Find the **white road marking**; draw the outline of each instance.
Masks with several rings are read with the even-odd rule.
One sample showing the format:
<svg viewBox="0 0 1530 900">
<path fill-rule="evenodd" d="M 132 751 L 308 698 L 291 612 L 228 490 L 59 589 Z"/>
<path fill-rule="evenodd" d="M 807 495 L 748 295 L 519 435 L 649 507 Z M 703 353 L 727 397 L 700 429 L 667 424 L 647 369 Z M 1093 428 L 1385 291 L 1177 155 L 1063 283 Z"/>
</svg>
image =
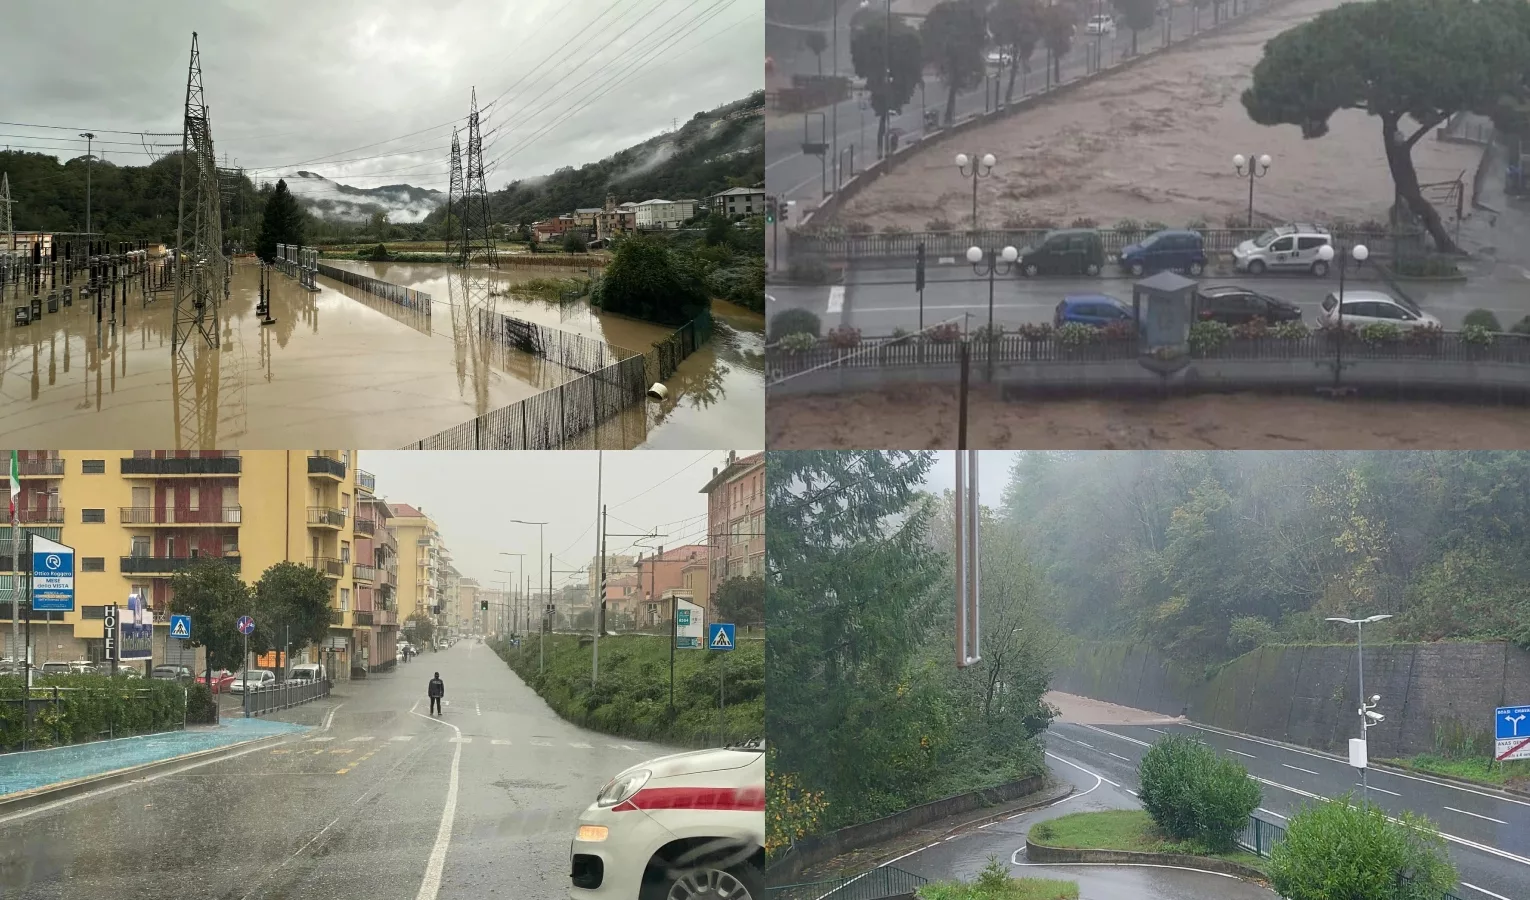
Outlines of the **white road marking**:
<svg viewBox="0 0 1530 900">
<path fill-rule="evenodd" d="M 1128 789 L 1123 788 L 1125 791 L 1135 797 L 1140 796 L 1134 790 Z"/>
<path fill-rule="evenodd" d="M 369 742 L 374 740 L 374 736 L 359 736 L 351 738 L 348 742 Z"/>
<path fill-rule="evenodd" d="M 1373 785 L 1368 787 L 1369 790 L 1388 794 L 1394 796 L 1401 797 L 1400 793 L 1395 792 L 1380 788 Z M 1368 789 L 1366 785 L 1359 783 L 1355 783 L 1355 786 L 1362 787 L 1363 790 Z"/>
<path fill-rule="evenodd" d="M 511 741 L 506 739 L 492 739 L 491 742 L 492 745 L 504 745 L 506 746 L 511 744 Z"/>
<path fill-rule="evenodd" d="M 1108 866 L 1119 867 L 1123 866 L 1174 869 L 1226 878 L 1238 879 L 1238 876 L 1201 869 L 1161 864 L 1068 862 L 1064 863 L 1019 862 L 1019 856 L 1025 849 L 1022 847 L 1017 849 L 1012 856 L 1011 865 L 1019 867 L 1076 866 Z"/>
<path fill-rule="evenodd" d="M 1128 762 L 1132 762 L 1129 758 L 1107 751 L 1109 755 L 1116 758 Z"/>
<path fill-rule="evenodd" d="M 445 861 L 449 847 L 456 808 L 460 773 L 461 743 L 457 744 L 454 754 L 449 779 L 446 800 L 434 845 L 428 859 L 427 868 L 415 900 L 435 900 L 439 893 Z M 451 723 L 420 716 L 432 721 L 438 721 L 456 731 L 458 740 L 464 742 L 472 739 L 463 739 L 459 728 Z M 411 711 L 414 715 L 421 716 L 417 712 Z"/>
<path fill-rule="evenodd" d="M 1148 730 L 1153 731 L 1160 734 L 1168 735 L 1169 733 L 1160 729 L 1154 728 L 1149 727 Z"/>
<path fill-rule="evenodd" d="M 414 735 L 399 735 L 389 738 L 390 741 L 399 742 L 406 741 L 410 741 L 414 739 Z"/>
<path fill-rule="evenodd" d="M 1153 745 L 1132 737 L 1087 724 L 1081 724 L 1079 726 L 1103 735 L 1132 743 L 1144 748 L 1148 748 Z"/>
<path fill-rule="evenodd" d="M 830 288 L 826 313 L 832 315 L 841 314 L 843 310 L 845 288 L 841 285 L 837 285 Z"/>
<path fill-rule="evenodd" d="M 1463 886 L 1479 892 L 1496 900 L 1509 900 L 1511 899 L 1493 892 L 1463 881 L 1459 883 Z M 1530 277 L 1529 273 L 1526 277 Z"/>
<path fill-rule="evenodd" d="M 473 739 L 472 737 L 465 737 L 461 736 L 459 728 L 457 737 L 449 739 L 448 743 L 455 743 L 462 744 L 471 743 Z M 437 720 L 441 722 L 445 720 Z"/>
<path fill-rule="evenodd" d="M 1316 776 L 1320 776 L 1321 773 L 1312 770 L 1286 764 L 1280 764 L 1284 767 Z"/>
<path fill-rule="evenodd" d="M 328 742 L 333 741 L 336 739 L 331 736 L 322 736 L 320 737 L 311 738 L 304 742 Z"/>
<path fill-rule="evenodd" d="M 1289 818 L 1266 808 L 1260 807 L 1256 810 L 1262 812 L 1263 812 L 1269 815 L 1274 816 L 1283 820 L 1287 820 Z"/>
<path fill-rule="evenodd" d="M 1091 775 L 1097 779 L 1096 785 L 1081 793 L 1071 795 L 1058 801 L 1059 803 L 1082 796 L 1099 787 L 1100 782 L 1108 783 L 1115 787 L 1120 788 L 1120 784 L 1110 780 L 1101 775 L 1062 757 L 1046 752 L 1046 755 Z"/>
<path fill-rule="evenodd" d="M 1510 824 L 1503 820 L 1475 813 L 1446 806 L 1442 806 L 1443 809 L 1477 818 L 1486 820 L 1505 825 Z"/>
<path fill-rule="evenodd" d="M 481 716 L 481 708 L 479 704 L 475 702 L 475 713 Z"/>
<path fill-rule="evenodd" d="M 552 742 L 538 739 L 534 739 L 529 742 L 534 746 L 543 747 L 551 747 L 553 746 Z"/>
<path fill-rule="evenodd" d="M 1223 748 L 1228 752 L 1242 756 L 1250 758 L 1258 758 L 1251 754 L 1245 753 L 1241 751 L 1233 750 L 1229 748 Z"/>
<path fill-rule="evenodd" d="M 570 747 L 574 748 L 583 749 L 592 749 L 592 745 L 585 743 L 580 743 L 576 742 L 574 743 L 570 743 Z"/>
</svg>

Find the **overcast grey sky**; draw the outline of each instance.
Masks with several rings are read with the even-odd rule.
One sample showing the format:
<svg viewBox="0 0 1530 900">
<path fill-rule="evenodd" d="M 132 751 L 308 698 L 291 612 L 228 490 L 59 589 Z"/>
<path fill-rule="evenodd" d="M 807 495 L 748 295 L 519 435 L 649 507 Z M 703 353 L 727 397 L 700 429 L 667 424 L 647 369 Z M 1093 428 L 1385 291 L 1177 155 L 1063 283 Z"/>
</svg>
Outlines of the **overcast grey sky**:
<svg viewBox="0 0 1530 900">
<path fill-rule="evenodd" d="M 1022 451 L 994 451 L 979 451 L 979 489 L 980 501 L 986 506 L 997 506 L 1009 479 L 1009 472 L 1015 460 Z M 936 495 L 955 488 L 955 461 L 956 451 L 935 451 L 936 461 L 926 476 L 925 487 Z"/>
<path fill-rule="evenodd" d="M 458 452 L 360 451 L 359 467 L 376 475 L 377 496 L 419 507 L 435 521 L 459 571 L 486 586 L 516 576 L 499 574 L 495 569 L 518 570 L 517 558 L 498 555 L 502 552 L 526 553 L 524 563 L 534 585 L 538 552 L 556 553 L 554 570 L 582 568 L 596 555 L 597 451 L 462 451 Z M 707 500 L 699 491 L 727 458 L 726 451 L 614 451 L 604 453 L 603 503 L 607 506 L 611 534 L 639 534 L 656 529 L 664 537 L 644 545 L 672 547 L 685 543 L 706 543 Z M 608 549 L 613 553 L 636 552 L 632 537 L 608 537 Z M 538 550 L 538 527 L 510 523 L 511 519 L 545 522 L 545 551 Z M 554 577 L 554 585 L 585 580 L 585 576 L 560 574 Z"/>
<path fill-rule="evenodd" d="M 22 0 L 7 6 L 0 28 L 0 57 L 7 64 L 0 144 L 70 158 L 86 152 L 78 131 L 94 131 L 98 156 L 123 164 L 142 164 L 149 158 L 142 143 L 178 149 L 192 30 L 199 33 L 204 88 L 216 150 L 258 176 L 306 169 L 361 188 L 397 183 L 446 189 L 451 125 L 465 126 L 473 86 L 483 110 L 484 157 L 489 187 L 592 162 L 763 87 L 763 3 L 758 0 L 467 0 L 156 0 L 151 4 L 96 0 Z M 137 132 L 167 132 L 176 136 L 140 138 Z"/>
</svg>

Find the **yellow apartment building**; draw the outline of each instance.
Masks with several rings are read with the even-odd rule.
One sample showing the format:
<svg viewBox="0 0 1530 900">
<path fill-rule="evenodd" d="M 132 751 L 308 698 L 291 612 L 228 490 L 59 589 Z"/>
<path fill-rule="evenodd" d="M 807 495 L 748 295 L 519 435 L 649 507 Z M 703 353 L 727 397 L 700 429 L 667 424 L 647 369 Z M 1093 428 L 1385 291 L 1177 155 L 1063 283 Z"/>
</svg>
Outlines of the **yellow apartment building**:
<svg viewBox="0 0 1530 900">
<path fill-rule="evenodd" d="M 244 582 L 253 584 L 270 565 L 289 560 L 323 571 L 331 586 L 332 625 L 324 645 L 293 656 L 316 661 L 321 651 L 333 677 L 343 679 L 381 661 L 397 627 L 392 584 L 381 590 L 377 544 L 380 522 L 376 511 L 364 512 L 357 528 L 357 511 L 373 509 L 374 477 L 357 469 L 358 453 L 350 450 L 256 451 L 21 451 L 19 519 L 24 529 L 74 547 L 76 560 L 76 598 L 73 612 L 32 613 L 35 661 L 103 658 L 102 608 L 113 602 L 125 606 L 132 592 L 146 598 L 155 613 L 154 662 L 193 663 L 182 643 L 167 636 L 171 576 L 200 558 L 214 557 L 237 569 Z M 0 627 L 7 656 L 12 656 L 10 595 L 14 581 L 11 556 L 0 553 Z M 0 528 L 0 549 L 10 549 L 9 521 Z M 384 551 L 380 568 L 396 567 Z M 252 607 L 250 613 L 261 626 L 261 610 Z"/>
<path fill-rule="evenodd" d="M 396 538 L 398 550 L 398 613 L 401 624 L 414 614 L 433 615 L 438 606 L 437 591 L 438 532 L 435 523 L 421 510 L 406 503 L 388 503 L 390 515 L 386 523 Z"/>
</svg>

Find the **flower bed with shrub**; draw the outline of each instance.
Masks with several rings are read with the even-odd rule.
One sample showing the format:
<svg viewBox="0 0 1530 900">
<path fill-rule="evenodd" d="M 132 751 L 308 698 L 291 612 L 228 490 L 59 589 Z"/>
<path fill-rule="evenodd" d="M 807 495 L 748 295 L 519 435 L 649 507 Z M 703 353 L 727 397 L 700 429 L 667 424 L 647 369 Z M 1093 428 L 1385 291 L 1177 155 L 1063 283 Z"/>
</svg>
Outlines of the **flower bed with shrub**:
<svg viewBox="0 0 1530 900">
<path fill-rule="evenodd" d="M 178 682 L 87 674 L 48 677 L 45 684 L 34 683 L 30 693 L 33 714 L 29 729 L 21 701 L 26 691 L 22 676 L 0 676 L 0 748 L 19 749 L 25 736 L 27 745 L 33 748 L 74 744 L 115 736 L 156 732 L 180 728 L 185 723 L 187 689 Z"/>
</svg>

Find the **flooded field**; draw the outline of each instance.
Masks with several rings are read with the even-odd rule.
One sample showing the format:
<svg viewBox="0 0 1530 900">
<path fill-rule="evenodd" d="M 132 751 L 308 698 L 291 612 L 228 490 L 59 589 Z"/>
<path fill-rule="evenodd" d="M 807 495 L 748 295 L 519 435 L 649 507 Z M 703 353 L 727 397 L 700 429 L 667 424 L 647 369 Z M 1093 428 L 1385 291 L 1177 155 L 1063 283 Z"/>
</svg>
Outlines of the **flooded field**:
<svg viewBox="0 0 1530 900">
<path fill-rule="evenodd" d="M 23 302 L 7 289 L 0 329 L 0 432 L 17 446 L 94 448 L 129 446 L 193 449 L 319 446 L 399 447 L 576 378 L 578 373 L 487 340 L 463 301 L 447 290 L 447 266 L 334 261 L 336 265 L 433 294 L 429 317 L 320 276 L 318 292 L 308 292 L 290 277 L 273 273 L 271 303 L 275 324 L 262 327 L 255 314 L 259 267 L 241 259 L 221 313 L 219 350 L 190 341 L 182 355 L 171 354 L 172 294 L 163 291 L 146 302 L 136 286 L 113 318 L 109 308 L 98 322 L 88 303 L 78 302 L 27 326 L 15 326 L 9 309 Z M 669 400 L 632 409 L 627 421 L 590 438 L 592 447 L 763 447 L 762 319 L 745 311 L 720 309 L 718 334 L 673 375 Z M 582 302 L 568 306 L 495 296 L 482 301 L 483 308 L 589 335 L 641 352 L 669 330 L 591 311 Z M 571 274 L 568 270 L 515 269 L 489 275 L 506 283 Z"/>
</svg>

